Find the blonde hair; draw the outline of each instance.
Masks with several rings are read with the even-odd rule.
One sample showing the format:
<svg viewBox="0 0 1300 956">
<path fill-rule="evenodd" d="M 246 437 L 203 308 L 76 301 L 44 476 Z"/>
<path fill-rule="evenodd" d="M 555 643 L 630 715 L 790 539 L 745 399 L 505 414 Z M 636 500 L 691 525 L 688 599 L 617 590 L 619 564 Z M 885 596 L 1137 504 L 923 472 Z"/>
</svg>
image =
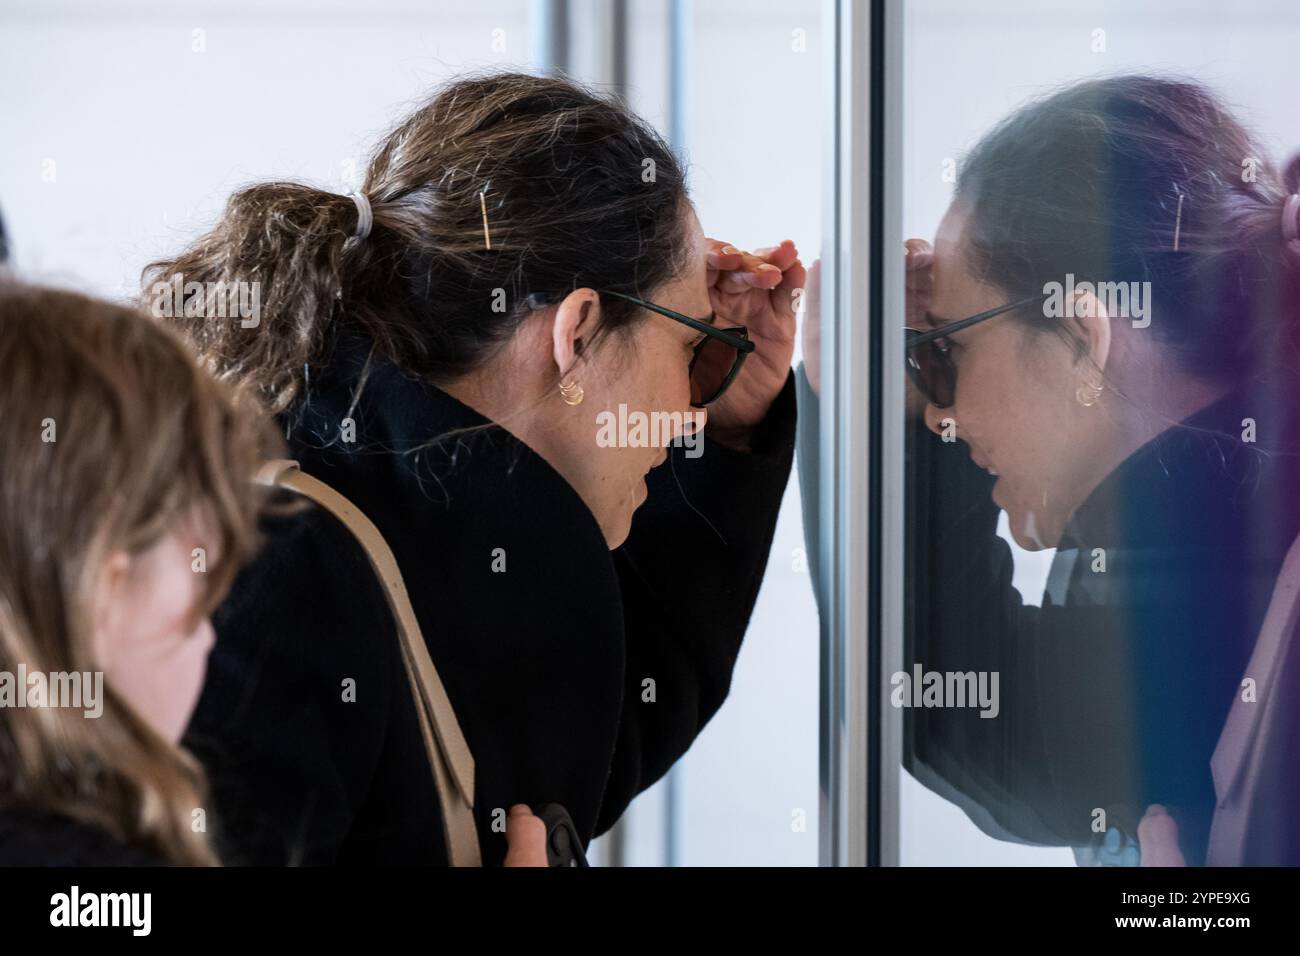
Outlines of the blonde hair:
<svg viewBox="0 0 1300 956">
<path fill-rule="evenodd" d="M 258 463 L 277 448 L 264 419 L 235 394 L 203 372 L 177 335 L 128 309 L 75 294 L 0 281 L 0 484 L 0 669 L 57 672 L 95 671 L 89 599 L 108 554 L 142 552 L 197 512 L 215 536 L 199 612 L 209 613 L 256 545 L 257 493 L 250 479 Z M 0 709 L 0 809 L 59 814 L 102 828 L 119 840 L 176 863 L 215 864 L 206 836 L 189 824 L 206 793 L 197 761 L 159 734 L 108 685 L 101 715 L 92 721 L 75 709 L 45 707 Z"/>
</svg>

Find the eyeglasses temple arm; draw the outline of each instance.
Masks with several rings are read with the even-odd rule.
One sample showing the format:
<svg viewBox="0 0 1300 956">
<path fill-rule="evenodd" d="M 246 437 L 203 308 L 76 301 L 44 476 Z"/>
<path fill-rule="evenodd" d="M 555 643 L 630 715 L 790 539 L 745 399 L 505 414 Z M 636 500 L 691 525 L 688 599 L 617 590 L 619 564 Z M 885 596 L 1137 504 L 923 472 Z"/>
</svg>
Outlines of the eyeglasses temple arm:
<svg viewBox="0 0 1300 956">
<path fill-rule="evenodd" d="M 938 328 L 915 336 L 905 344 L 909 349 L 952 334 L 986 320 L 1024 306 L 1041 300 L 1043 295 L 1034 295 L 978 314 L 954 323 L 950 323 Z"/>
<path fill-rule="evenodd" d="M 721 340 L 743 352 L 752 352 L 755 348 L 755 343 L 746 337 L 730 334 L 728 330 L 718 329 L 707 323 L 635 297 L 615 292 L 605 291 L 604 294 L 619 298 L 684 324 L 691 328 Z"/>
</svg>

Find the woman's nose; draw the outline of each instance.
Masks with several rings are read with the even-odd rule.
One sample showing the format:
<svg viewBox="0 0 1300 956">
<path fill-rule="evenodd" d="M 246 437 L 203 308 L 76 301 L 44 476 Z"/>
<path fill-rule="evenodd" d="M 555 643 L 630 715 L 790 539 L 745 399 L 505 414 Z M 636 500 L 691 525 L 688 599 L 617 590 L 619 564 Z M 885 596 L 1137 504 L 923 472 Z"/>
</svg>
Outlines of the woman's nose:
<svg viewBox="0 0 1300 956">
<path fill-rule="evenodd" d="M 951 408 L 942 409 L 931 403 L 927 403 L 924 410 L 924 416 L 927 427 L 937 434 L 942 435 L 945 427 L 944 422 L 952 419 Z"/>
</svg>

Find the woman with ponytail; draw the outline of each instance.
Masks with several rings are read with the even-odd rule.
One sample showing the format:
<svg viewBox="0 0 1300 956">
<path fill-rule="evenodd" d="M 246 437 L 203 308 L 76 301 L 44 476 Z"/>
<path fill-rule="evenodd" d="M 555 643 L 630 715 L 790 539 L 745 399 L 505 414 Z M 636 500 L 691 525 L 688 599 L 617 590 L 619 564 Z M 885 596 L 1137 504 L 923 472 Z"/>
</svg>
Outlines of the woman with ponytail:
<svg viewBox="0 0 1300 956">
<path fill-rule="evenodd" d="M 790 242 L 753 255 L 704 237 L 687 196 L 681 165 L 658 136 L 618 102 L 563 80 L 505 73 L 454 81 L 413 112 L 377 146 L 359 190 L 349 197 L 294 184 L 258 185 L 235 194 L 217 227 L 183 253 L 150 269 L 144 286 L 156 313 L 171 315 L 216 375 L 257 392 L 274 411 L 302 470 L 346 496 L 391 545 L 423 637 L 474 759 L 473 810 L 483 863 L 503 862 L 507 812 L 516 804 L 562 804 L 583 844 L 613 824 L 633 797 L 665 773 L 722 704 L 758 590 L 792 460 L 794 409 L 789 373 L 796 295 L 805 273 Z M 445 863 L 447 838 L 389 609 L 358 546 L 332 516 L 316 511 L 268 526 L 268 547 L 240 577 L 219 613 L 210 675 L 188 737 L 213 776 L 230 862 Z M 178 309 L 172 283 L 188 291 Z"/>
</svg>

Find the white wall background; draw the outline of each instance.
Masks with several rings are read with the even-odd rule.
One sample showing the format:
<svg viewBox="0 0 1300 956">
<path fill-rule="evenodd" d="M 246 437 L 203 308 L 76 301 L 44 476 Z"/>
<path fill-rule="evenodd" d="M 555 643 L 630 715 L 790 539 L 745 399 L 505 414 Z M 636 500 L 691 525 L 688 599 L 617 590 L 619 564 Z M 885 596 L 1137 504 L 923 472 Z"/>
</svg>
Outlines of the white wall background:
<svg viewBox="0 0 1300 956">
<path fill-rule="evenodd" d="M 0 80 L 3 84 L 5 150 L 0 153 L 0 197 L 20 269 L 30 276 L 78 284 L 102 294 L 129 294 L 137 289 L 140 270 L 154 255 L 175 250 L 215 218 L 227 196 L 240 184 L 273 177 L 301 179 L 344 190 L 347 176 L 359 175 L 369 144 L 439 80 L 466 69 L 528 60 L 527 0 L 495 0 L 490 4 L 388 0 L 367 3 L 336 0 L 153 0 L 6 0 L 0 7 Z M 498 36 L 506 51 L 492 48 Z"/>
</svg>

